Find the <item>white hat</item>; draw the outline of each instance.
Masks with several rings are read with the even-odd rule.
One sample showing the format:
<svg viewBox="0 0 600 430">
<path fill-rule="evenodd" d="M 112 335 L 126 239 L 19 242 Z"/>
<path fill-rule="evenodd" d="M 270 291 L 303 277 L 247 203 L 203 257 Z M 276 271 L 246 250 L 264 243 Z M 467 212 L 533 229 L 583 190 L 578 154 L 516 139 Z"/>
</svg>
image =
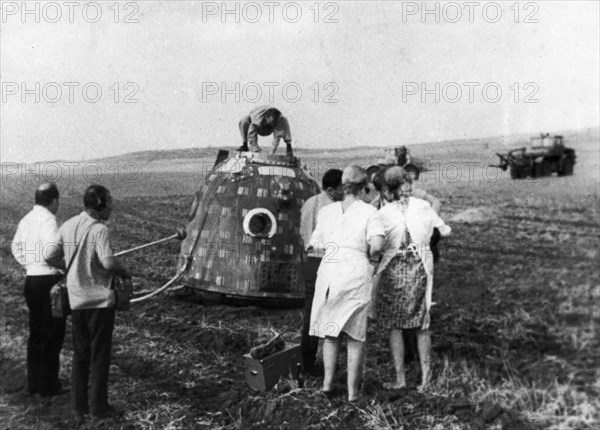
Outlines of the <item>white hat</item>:
<svg viewBox="0 0 600 430">
<path fill-rule="evenodd" d="M 365 170 L 359 166 L 355 165 L 350 165 L 343 170 L 342 179 L 342 184 L 361 184 L 367 182 L 367 175 Z"/>
</svg>

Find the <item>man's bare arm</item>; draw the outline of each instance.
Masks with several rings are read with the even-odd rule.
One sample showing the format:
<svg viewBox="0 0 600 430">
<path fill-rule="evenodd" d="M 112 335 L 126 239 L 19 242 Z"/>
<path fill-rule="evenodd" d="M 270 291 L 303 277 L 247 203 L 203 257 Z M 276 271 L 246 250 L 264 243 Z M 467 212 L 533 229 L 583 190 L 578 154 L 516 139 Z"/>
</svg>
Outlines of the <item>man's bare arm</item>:
<svg viewBox="0 0 600 430">
<path fill-rule="evenodd" d="M 105 269 L 110 271 L 116 275 L 126 278 L 131 278 L 130 272 L 126 269 L 124 265 L 113 256 L 109 256 L 105 257 L 101 257 L 100 262 Z"/>
</svg>

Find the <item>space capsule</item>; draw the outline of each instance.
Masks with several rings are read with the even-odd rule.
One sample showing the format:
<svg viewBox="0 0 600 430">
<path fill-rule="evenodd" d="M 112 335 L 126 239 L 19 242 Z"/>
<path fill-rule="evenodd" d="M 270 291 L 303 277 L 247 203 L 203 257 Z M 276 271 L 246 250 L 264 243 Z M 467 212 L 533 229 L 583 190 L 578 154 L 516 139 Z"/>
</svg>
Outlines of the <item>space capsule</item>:
<svg viewBox="0 0 600 430">
<path fill-rule="evenodd" d="M 301 167 L 299 158 L 248 152 L 236 152 L 231 155 L 226 151 L 220 150 L 214 168 L 208 172 L 195 196 L 189 215 L 188 234 L 182 244 L 178 262 L 178 269 L 183 272 L 182 283 L 201 296 L 213 300 L 275 306 L 297 305 L 302 302 L 304 295 L 304 283 L 302 271 L 304 254 L 300 230 L 300 208 L 306 200 L 319 192 L 319 188 L 309 171 Z"/>
</svg>

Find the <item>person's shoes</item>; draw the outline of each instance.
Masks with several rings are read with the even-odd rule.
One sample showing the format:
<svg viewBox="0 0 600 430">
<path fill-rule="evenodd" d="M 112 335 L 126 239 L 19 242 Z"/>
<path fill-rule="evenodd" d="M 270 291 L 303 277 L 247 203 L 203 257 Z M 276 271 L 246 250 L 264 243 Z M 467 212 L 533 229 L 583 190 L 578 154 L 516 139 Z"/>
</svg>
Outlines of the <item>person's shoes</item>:
<svg viewBox="0 0 600 430">
<path fill-rule="evenodd" d="M 28 388 L 23 388 L 23 389 L 16 393 L 17 399 L 20 400 L 31 400 L 39 393 L 36 391 L 31 391 L 30 392 Z"/>
<path fill-rule="evenodd" d="M 16 400 L 19 402 L 26 404 L 43 404 L 46 399 L 46 398 L 41 397 L 39 393 L 31 393 L 27 390 L 24 390 L 18 394 Z"/>
<path fill-rule="evenodd" d="M 60 396 L 69 393 L 71 391 L 69 387 L 63 387 L 58 390 L 52 393 L 51 395 L 54 396 Z"/>
<path fill-rule="evenodd" d="M 42 406 L 43 407 L 48 407 L 52 405 L 53 401 L 53 397 L 51 396 L 43 396 L 39 394 L 36 394 L 33 398 L 32 402 L 33 402 Z"/>
<path fill-rule="evenodd" d="M 395 391 L 400 390 L 404 388 L 406 388 L 407 385 L 406 384 L 402 385 L 398 385 L 397 383 L 384 383 L 383 386 L 384 389 L 390 391 Z"/>
<path fill-rule="evenodd" d="M 249 150 L 248 146 L 245 144 L 241 146 L 238 149 L 238 151 L 243 152 L 248 152 Z"/>
<path fill-rule="evenodd" d="M 357 395 L 356 397 L 352 399 L 348 398 L 346 401 L 347 404 L 352 405 L 357 405 L 362 399 L 361 395 Z"/>
<path fill-rule="evenodd" d="M 340 396 L 341 392 L 340 391 L 337 387 L 334 387 L 333 389 L 325 391 L 326 390 L 321 390 L 320 392 L 330 401 L 334 400 L 335 398 Z"/>
<path fill-rule="evenodd" d="M 123 415 L 123 412 L 115 408 L 111 405 L 110 404 L 107 408 L 99 412 L 92 413 L 91 416 L 93 420 L 100 420 L 113 418 L 117 418 Z"/>
<path fill-rule="evenodd" d="M 324 375 L 324 371 L 323 367 L 314 365 L 316 366 L 314 366 L 306 371 L 306 374 L 311 376 L 312 377 L 323 377 Z"/>
<path fill-rule="evenodd" d="M 80 412 L 75 412 L 75 427 L 77 428 L 83 425 L 85 421 L 85 415 L 87 414 Z"/>
<path fill-rule="evenodd" d="M 420 385 L 417 387 L 417 391 L 421 394 L 422 394 L 426 395 L 431 393 L 431 388 L 430 384 L 426 384 L 424 385 Z"/>
<path fill-rule="evenodd" d="M 42 398 L 46 398 L 50 397 L 59 396 L 66 394 L 70 392 L 70 388 L 66 387 L 62 387 L 47 393 L 40 394 Z"/>
<path fill-rule="evenodd" d="M 406 386 L 403 387 L 398 389 L 394 389 L 387 391 L 381 395 L 381 401 L 393 402 L 408 395 L 410 391 L 410 389 Z"/>
</svg>

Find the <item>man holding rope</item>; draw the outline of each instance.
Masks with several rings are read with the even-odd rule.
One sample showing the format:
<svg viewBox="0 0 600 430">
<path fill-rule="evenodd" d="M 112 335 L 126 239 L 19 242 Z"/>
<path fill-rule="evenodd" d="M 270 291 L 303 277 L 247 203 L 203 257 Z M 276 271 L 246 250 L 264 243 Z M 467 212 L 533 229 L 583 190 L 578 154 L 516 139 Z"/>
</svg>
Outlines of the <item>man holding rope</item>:
<svg viewBox="0 0 600 430">
<path fill-rule="evenodd" d="M 118 412 L 108 403 L 108 381 L 115 314 L 115 292 L 110 288 L 115 275 L 130 281 L 130 272 L 114 257 L 110 244 L 110 235 L 108 227 L 103 223 L 109 219 L 113 208 L 113 200 L 108 189 L 100 185 L 90 185 L 86 191 L 84 197 L 85 211 L 65 222 L 59 230 L 64 251 L 64 258 L 67 266 L 72 259 L 71 267 L 67 275 L 67 286 L 72 313 L 72 332 L 74 351 L 72 366 L 72 399 L 78 423 L 82 423 L 88 411 L 94 419 L 117 416 Z M 88 381 L 90 386 L 88 401 Z"/>
</svg>

